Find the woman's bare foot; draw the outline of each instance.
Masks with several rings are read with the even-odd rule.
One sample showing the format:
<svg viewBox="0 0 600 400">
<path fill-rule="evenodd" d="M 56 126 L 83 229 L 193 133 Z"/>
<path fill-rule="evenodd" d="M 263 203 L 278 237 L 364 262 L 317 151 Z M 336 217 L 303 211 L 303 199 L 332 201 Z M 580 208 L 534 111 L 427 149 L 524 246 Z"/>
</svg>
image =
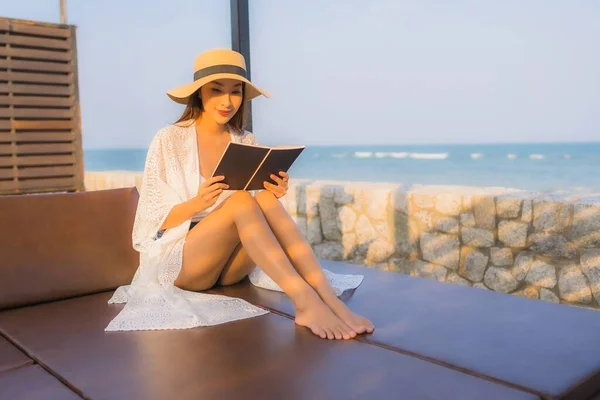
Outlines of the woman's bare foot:
<svg viewBox="0 0 600 400">
<path fill-rule="evenodd" d="M 327 297 L 324 301 L 327 306 L 346 324 L 355 332 L 359 334 L 366 333 L 371 333 L 374 331 L 374 327 L 371 321 L 351 311 L 344 302 L 341 301 L 337 296 L 333 295 L 332 297 Z"/>
<path fill-rule="evenodd" d="M 355 332 L 339 318 L 334 313 L 321 299 L 315 292 L 309 293 L 302 296 L 302 298 L 295 302 L 296 312 L 295 323 L 299 325 L 307 327 L 316 335 L 324 339 L 350 339 L 355 337 L 357 333 Z"/>
</svg>

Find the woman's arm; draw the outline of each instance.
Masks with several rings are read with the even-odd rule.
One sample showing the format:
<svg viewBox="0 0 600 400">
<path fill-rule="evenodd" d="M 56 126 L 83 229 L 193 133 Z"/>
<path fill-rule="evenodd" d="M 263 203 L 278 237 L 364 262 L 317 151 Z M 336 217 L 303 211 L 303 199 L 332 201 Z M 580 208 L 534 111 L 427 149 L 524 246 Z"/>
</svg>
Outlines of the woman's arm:
<svg viewBox="0 0 600 400">
<path fill-rule="evenodd" d="M 179 225 L 183 222 L 192 217 L 196 213 L 201 211 L 199 208 L 197 197 L 195 197 L 182 203 L 176 205 L 172 207 L 167 217 L 159 229 L 167 229 L 172 228 Z"/>
</svg>

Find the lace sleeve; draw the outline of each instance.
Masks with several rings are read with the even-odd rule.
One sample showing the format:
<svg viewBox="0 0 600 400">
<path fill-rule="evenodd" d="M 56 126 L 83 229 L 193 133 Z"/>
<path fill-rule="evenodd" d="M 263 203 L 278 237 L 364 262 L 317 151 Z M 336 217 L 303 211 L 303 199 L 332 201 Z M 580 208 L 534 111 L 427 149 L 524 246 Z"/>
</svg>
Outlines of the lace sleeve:
<svg viewBox="0 0 600 400">
<path fill-rule="evenodd" d="M 142 186 L 135 217 L 132 238 L 133 247 L 138 251 L 145 251 L 148 247 L 155 239 L 156 234 L 173 207 L 182 201 L 171 186 L 167 182 L 165 158 L 164 151 L 165 147 L 164 131 L 159 131 L 150 144 L 147 155 L 145 165 Z"/>
<path fill-rule="evenodd" d="M 257 145 L 259 144 L 256 138 L 255 134 L 252 134 L 254 133 L 248 131 L 244 131 L 244 133 L 241 139 L 242 143 L 249 144 Z"/>
</svg>

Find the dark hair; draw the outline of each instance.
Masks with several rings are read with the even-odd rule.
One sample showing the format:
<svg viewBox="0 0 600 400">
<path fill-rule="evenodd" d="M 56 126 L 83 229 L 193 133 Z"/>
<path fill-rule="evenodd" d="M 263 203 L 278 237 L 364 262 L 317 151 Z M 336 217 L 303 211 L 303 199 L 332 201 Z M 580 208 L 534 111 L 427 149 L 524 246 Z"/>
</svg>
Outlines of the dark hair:
<svg viewBox="0 0 600 400">
<path fill-rule="evenodd" d="M 192 120 L 191 124 L 198 118 L 203 110 L 202 103 L 199 94 L 200 88 L 193 93 L 193 94 L 189 96 L 187 105 L 181 116 L 174 124 L 176 124 L 188 120 Z M 238 110 L 228 123 L 229 126 L 240 132 L 244 131 L 246 120 L 246 101 L 243 100 Z M 242 92 L 245 96 L 245 83 L 242 81 Z"/>
</svg>

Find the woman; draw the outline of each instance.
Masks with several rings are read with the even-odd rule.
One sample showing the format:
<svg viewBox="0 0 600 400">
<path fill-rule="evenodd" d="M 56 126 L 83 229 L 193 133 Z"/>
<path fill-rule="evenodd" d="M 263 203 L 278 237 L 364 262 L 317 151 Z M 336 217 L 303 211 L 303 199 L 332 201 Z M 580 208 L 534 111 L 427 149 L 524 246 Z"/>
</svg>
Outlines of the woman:
<svg viewBox="0 0 600 400">
<path fill-rule="evenodd" d="M 176 123 L 159 131 L 149 147 L 144 173 L 144 179 L 133 228 L 133 245 L 140 253 L 140 265 L 131 285 L 119 288 L 110 303 L 128 303 L 121 312 L 108 326 L 106 330 L 163 329 L 176 329 L 215 324 L 264 314 L 266 312 L 238 299 L 199 293 L 216 285 L 233 285 L 250 274 L 250 281 L 257 286 L 283 291 L 291 298 L 296 310 L 295 322 L 310 329 L 315 335 L 330 339 L 349 339 L 374 329 L 370 321 L 352 312 L 337 296 L 342 290 L 358 287 L 363 277 L 333 274 L 321 268 L 312 250 L 278 199 L 287 193 L 289 176 L 284 172 L 271 176 L 277 185 L 265 182 L 263 191 L 228 191 L 222 176 L 210 177 L 229 141 L 257 144 L 255 136 L 243 129 L 246 102 L 260 95 L 270 96 L 246 79 L 245 61 L 242 55 L 232 50 L 214 49 L 196 57 L 193 82 L 167 92 L 170 98 L 188 107 Z"/>
</svg>

